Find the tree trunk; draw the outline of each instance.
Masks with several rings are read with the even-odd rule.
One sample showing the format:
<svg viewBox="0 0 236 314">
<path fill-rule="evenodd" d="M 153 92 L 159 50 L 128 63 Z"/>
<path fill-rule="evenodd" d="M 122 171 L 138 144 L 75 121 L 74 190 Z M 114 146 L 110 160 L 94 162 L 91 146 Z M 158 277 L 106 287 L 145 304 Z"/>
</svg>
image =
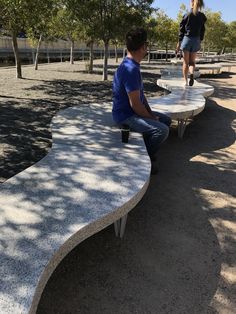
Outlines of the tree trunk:
<svg viewBox="0 0 236 314">
<path fill-rule="evenodd" d="M 104 41 L 104 56 L 103 71 L 103 81 L 106 81 L 108 78 L 108 54 L 109 40 L 105 40 L 107 41 Z"/>
<path fill-rule="evenodd" d="M 35 70 L 38 70 L 38 62 L 39 52 L 42 40 L 42 34 L 40 34 L 40 38 L 39 38 L 36 52 L 35 61 Z"/>
<path fill-rule="evenodd" d="M 202 56 L 205 56 L 205 42 L 204 40 L 202 47 Z"/>
<path fill-rule="evenodd" d="M 168 61 L 168 45 L 166 45 L 166 61 Z"/>
<path fill-rule="evenodd" d="M 222 47 L 221 54 L 224 54 L 225 52 L 225 47 Z"/>
<path fill-rule="evenodd" d="M 74 64 L 74 40 L 71 39 L 71 43 L 70 54 L 70 64 Z"/>
<path fill-rule="evenodd" d="M 17 39 L 17 35 L 15 31 L 13 31 L 12 34 L 12 42 L 15 59 L 16 69 L 16 78 L 22 78 L 21 63 L 21 59 L 20 61 L 18 46 Z"/>
<path fill-rule="evenodd" d="M 118 63 L 118 56 L 117 49 L 117 45 L 115 42 L 115 62 Z"/>
<path fill-rule="evenodd" d="M 93 73 L 93 65 L 94 53 L 93 49 L 94 43 L 95 42 L 91 41 L 90 44 L 89 60 L 89 73 Z"/>
<path fill-rule="evenodd" d="M 126 48 L 123 48 L 123 58 L 125 58 L 126 52 Z"/>
<path fill-rule="evenodd" d="M 150 63 L 151 59 L 151 46 L 150 44 L 148 51 L 148 63 Z"/>
</svg>

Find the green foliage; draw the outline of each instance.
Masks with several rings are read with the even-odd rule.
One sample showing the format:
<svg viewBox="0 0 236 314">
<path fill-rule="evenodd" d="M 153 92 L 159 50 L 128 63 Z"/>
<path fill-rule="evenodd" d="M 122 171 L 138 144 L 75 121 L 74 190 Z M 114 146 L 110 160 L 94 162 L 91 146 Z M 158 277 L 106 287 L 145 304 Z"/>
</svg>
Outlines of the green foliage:
<svg viewBox="0 0 236 314">
<path fill-rule="evenodd" d="M 54 16 L 51 23 L 51 33 L 55 36 L 64 39 L 69 39 L 70 41 L 74 41 L 78 39 L 80 34 L 81 29 L 81 25 L 78 19 L 72 10 L 71 10 L 67 7 L 63 7 L 58 10 L 57 15 Z"/>
<path fill-rule="evenodd" d="M 234 21 L 228 24 L 227 33 L 225 37 L 226 46 L 229 48 L 236 48 L 236 21 Z"/>
<path fill-rule="evenodd" d="M 12 33 L 13 32 L 18 32 L 24 28 L 25 28 L 27 21 L 27 20 L 30 16 L 29 14 L 29 10 L 27 6 L 28 3 L 30 8 L 31 8 L 34 1 L 30 1 L 29 3 L 25 0 L 20 1 L 14 0 L 0 0 L 1 14 L 1 20 L 0 20 L 3 27 L 3 28 Z"/>
<path fill-rule="evenodd" d="M 156 17 L 152 16 L 148 18 L 147 17 L 145 28 L 147 31 L 148 35 L 148 39 L 150 46 L 151 46 L 157 42 L 158 38 L 158 26 Z"/>
<path fill-rule="evenodd" d="M 111 40 L 116 40 L 122 37 L 127 30 L 133 26 L 140 26 L 145 24 L 145 20 L 152 10 L 151 7 L 153 0 L 144 1 L 138 0 L 122 0 L 118 1 L 112 0 L 90 0 L 86 1 L 80 0 L 66 0 L 67 6 L 74 11 L 78 19 L 81 21 L 86 33 L 89 37 L 94 37 L 105 42 L 109 42 Z"/>
<path fill-rule="evenodd" d="M 226 41 L 226 37 L 225 36 L 227 33 L 227 24 L 223 21 L 221 16 L 221 12 L 213 12 L 209 9 L 205 11 L 205 13 L 207 17 L 206 27 L 205 40 L 204 39 L 205 44 L 208 49 L 216 49 L 218 50 L 225 46 Z"/>
<path fill-rule="evenodd" d="M 175 21 L 179 24 L 181 21 L 185 13 L 186 14 L 188 11 L 188 9 L 185 4 L 182 3 L 180 6 L 179 13 L 178 11 L 177 17 L 177 21 Z"/>
<path fill-rule="evenodd" d="M 176 44 L 178 37 L 178 26 L 177 22 L 173 20 L 169 17 L 162 11 L 157 12 L 157 25 L 158 43 L 159 43 L 161 47 L 165 47 L 165 49 Z"/>
</svg>

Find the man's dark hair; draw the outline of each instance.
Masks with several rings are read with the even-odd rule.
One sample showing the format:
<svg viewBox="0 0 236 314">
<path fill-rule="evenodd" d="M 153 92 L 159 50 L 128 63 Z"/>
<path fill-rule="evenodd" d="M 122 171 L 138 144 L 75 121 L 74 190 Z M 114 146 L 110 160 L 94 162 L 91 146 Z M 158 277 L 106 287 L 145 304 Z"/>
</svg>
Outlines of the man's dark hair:
<svg viewBox="0 0 236 314">
<path fill-rule="evenodd" d="M 132 28 L 126 35 L 126 46 L 128 51 L 137 51 L 147 40 L 147 33 L 145 29 L 141 28 Z"/>
</svg>

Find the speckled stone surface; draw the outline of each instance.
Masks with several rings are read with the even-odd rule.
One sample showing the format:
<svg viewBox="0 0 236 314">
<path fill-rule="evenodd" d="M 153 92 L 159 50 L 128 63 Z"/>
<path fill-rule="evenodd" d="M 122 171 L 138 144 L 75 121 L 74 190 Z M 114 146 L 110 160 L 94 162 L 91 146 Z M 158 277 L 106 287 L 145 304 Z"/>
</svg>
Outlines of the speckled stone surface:
<svg viewBox="0 0 236 314">
<path fill-rule="evenodd" d="M 0 292 L 0 313 L 35 313 L 42 291 L 54 269 L 64 257 L 70 251 L 80 242 L 111 224 L 130 211 L 140 200 L 148 187 L 150 174 L 150 162 L 141 136 L 132 133 L 128 144 L 121 143 L 120 131 L 112 125 L 110 106 L 93 104 L 67 109 L 58 114 L 53 120 L 52 125 L 53 145 L 51 151 L 40 161 L 2 184 L 0 192 L 0 273 L 1 277 Z"/>
<path fill-rule="evenodd" d="M 199 64 L 195 67 L 201 71 L 202 70 L 204 71 L 209 70 L 213 71 L 220 72 L 220 71 L 222 67 L 220 64 Z"/>
<path fill-rule="evenodd" d="M 172 78 L 167 76 L 157 81 L 158 85 L 171 92 L 171 93 L 165 96 L 161 97 L 157 97 L 149 98 L 148 101 L 152 109 L 152 110 L 168 114 L 172 119 L 187 119 L 192 117 L 200 113 L 204 109 L 205 105 L 205 97 L 209 96 L 214 92 L 214 88 L 208 85 L 199 83 L 196 79 L 193 86 L 184 87 L 184 80 L 181 78 Z"/>
</svg>

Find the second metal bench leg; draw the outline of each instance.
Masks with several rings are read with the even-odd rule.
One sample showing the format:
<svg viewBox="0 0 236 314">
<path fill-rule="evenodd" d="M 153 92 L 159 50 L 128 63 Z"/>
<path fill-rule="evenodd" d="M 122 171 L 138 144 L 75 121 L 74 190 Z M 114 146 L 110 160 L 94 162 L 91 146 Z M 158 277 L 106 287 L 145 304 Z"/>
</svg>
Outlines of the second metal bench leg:
<svg viewBox="0 0 236 314">
<path fill-rule="evenodd" d="M 120 238 L 122 238 L 125 232 L 126 223 L 127 221 L 127 216 L 129 215 L 126 215 L 121 218 L 120 233 Z"/>
<path fill-rule="evenodd" d="M 115 234 L 118 238 L 119 235 L 120 227 L 120 219 L 118 220 L 115 222 L 114 221 L 114 226 Z"/>
<path fill-rule="evenodd" d="M 181 138 L 183 138 L 184 132 L 186 127 L 187 121 L 189 119 L 178 119 L 178 136 Z"/>
<path fill-rule="evenodd" d="M 118 237 L 122 238 L 124 234 L 126 225 L 127 217 L 129 215 L 126 215 L 124 216 L 120 219 L 115 222 L 114 223 L 115 235 Z"/>
</svg>

